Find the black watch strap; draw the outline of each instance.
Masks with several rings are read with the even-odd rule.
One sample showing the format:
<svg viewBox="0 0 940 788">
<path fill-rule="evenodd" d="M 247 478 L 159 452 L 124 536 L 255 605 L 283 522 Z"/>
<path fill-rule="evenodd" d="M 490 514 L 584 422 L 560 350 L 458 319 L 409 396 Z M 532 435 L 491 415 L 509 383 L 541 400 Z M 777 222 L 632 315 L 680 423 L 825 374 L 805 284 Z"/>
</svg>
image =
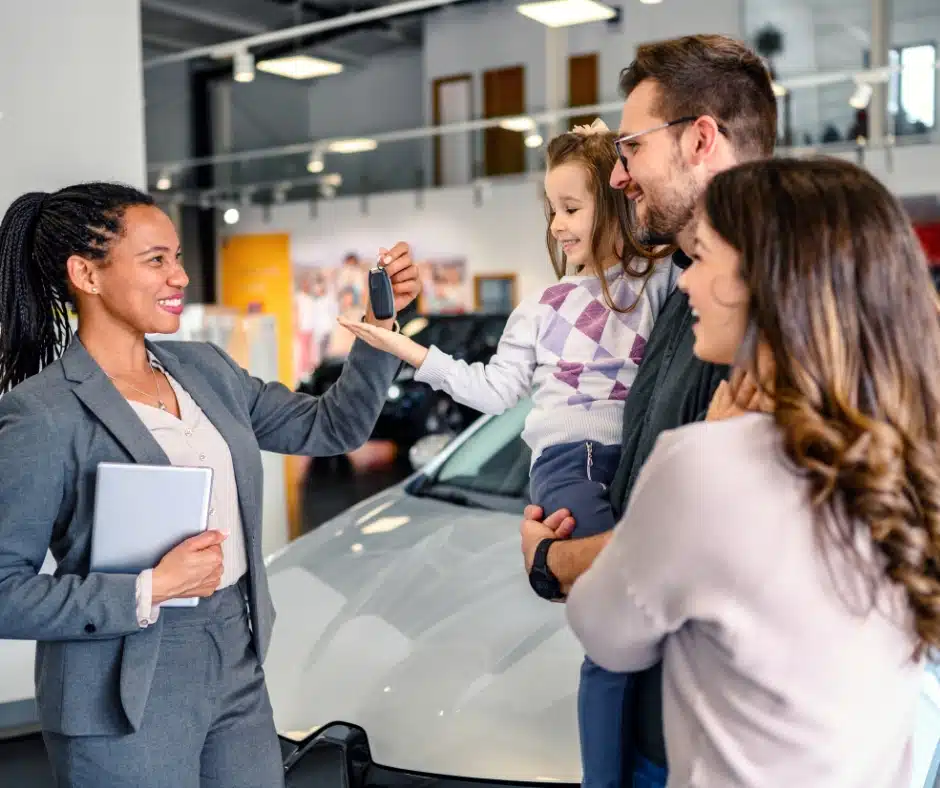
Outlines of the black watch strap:
<svg viewBox="0 0 940 788">
<path fill-rule="evenodd" d="M 535 593 L 544 599 L 551 601 L 559 601 L 566 598 L 562 592 L 560 583 L 548 566 L 547 557 L 551 545 L 558 540 L 550 537 L 544 539 L 537 545 L 529 575 L 530 584 Z"/>
</svg>

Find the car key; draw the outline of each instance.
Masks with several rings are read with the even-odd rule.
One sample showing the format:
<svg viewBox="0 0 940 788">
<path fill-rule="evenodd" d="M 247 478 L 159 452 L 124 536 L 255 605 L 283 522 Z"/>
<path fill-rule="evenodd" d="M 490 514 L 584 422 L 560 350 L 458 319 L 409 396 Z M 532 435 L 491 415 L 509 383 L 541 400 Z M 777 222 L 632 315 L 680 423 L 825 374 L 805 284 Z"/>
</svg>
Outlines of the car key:
<svg viewBox="0 0 940 788">
<path fill-rule="evenodd" d="M 374 316 L 379 320 L 388 320 L 395 316 L 394 294 L 390 278 L 384 268 L 379 265 L 369 271 L 369 292 L 370 302 Z"/>
</svg>

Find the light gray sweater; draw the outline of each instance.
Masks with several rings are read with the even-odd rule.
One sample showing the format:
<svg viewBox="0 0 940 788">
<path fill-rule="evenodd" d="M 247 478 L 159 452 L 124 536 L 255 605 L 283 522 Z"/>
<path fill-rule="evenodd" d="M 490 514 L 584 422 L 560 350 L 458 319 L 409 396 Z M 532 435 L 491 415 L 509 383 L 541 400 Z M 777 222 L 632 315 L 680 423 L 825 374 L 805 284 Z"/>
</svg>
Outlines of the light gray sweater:
<svg viewBox="0 0 940 788">
<path fill-rule="evenodd" d="M 567 276 L 537 295 L 524 300 L 510 315 L 494 357 L 487 363 L 468 364 L 432 347 L 414 379 L 446 392 L 457 401 L 491 415 L 500 414 L 531 394 L 533 403 L 522 436 L 531 449 L 533 465 L 545 447 L 590 440 L 606 445 L 621 444 L 624 404 L 645 351 L 646 341 L 662 306 L 676 284 L 680 270 L 668 260 L 660 260 L 647 282 L 627 276 L 620 266 L 607 271 L 607 282 L 612 300 L 619 308 L 636 307 L 623 314 L 610 309 L 603 295 L 601 280 L 592 275 Z"/>
<path fill-rule="evenodd" d="M 592 660 L 612 671 L 639 671 L 663 659 L 664 724 L 670 773 L 668 788 L 784 788 L 909 788 L 911 743 L 923 666 L 911 660 L 914 630 L 901 590 L 883 583 L 876 608 L 870 611 L 861 574 L 834 548 L 820 550 L 807 497 L 807 486 L 782 454 L 778 430 L 769 416 L 751 414 L 723 422 L 701 423 L 663 434 L 640 476 L 624 517 L 608 546 L 573 588 L 566 606 L 570 623 Z M 871 557 L 871 538 L 860 528 L 859 547 Z"/>
</svg>

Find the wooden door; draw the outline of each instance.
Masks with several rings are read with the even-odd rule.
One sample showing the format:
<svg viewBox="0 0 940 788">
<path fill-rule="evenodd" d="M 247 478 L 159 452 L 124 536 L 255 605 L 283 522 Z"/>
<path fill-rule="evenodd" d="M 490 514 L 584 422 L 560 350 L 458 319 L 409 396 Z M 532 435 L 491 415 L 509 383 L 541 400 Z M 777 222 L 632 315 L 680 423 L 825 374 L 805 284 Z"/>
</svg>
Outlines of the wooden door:
<svg viewBox="0 0 940 788">
<path fill-rule="evenodd" d="M 569 57 L 568 78 L 568 85 L 569 107 L 573 108 L 578 107 L 595 105 L 599 103 L 598 76 L 598 53 L 592 53 Z M 596 115 L 584 115 L 569 118 L 568 128 L 578 125 L 584 125 L 589 124 L 595 119 Z"/>
<path fill-rule="evenodd" d="M 525 66 L 516 66 L 484 72 L 483 90 L 484 118 L 492 118 L 525 115 Z M 498 128 L 485 129 L 484 140 L 484 171 L 487 176 L 522 173 L 526 171 L 524 133 Z"/>
</svg>

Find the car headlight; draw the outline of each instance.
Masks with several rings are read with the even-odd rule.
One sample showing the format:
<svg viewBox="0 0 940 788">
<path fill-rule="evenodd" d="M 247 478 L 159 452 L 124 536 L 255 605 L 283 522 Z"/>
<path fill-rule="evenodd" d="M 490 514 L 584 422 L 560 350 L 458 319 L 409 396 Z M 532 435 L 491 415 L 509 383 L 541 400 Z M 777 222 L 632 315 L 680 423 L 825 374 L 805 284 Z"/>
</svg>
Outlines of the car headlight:
<svg viewBox="0 0 940 788">
<path fill-rule="evenodd" d="M 400 399 L 403 393 L 402 388 L 397 384 L 394 383 L 389 387 L 387 395 L 389 401 L 396 401 Z"/>
</svg>

